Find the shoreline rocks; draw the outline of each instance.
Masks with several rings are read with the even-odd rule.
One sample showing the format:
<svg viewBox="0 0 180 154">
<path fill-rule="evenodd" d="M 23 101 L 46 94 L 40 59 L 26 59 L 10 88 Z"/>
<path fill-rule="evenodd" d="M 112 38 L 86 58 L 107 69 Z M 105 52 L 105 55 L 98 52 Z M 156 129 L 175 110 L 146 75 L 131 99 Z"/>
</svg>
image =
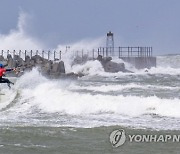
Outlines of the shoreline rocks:
<svg viewBox="0 0 180 154">
<path fill-rule="evenodd" d="M 9 54 L 6 59 L 2 56 L 0 56 L 0 63 L 4 64 L 5 67 L 10 68 L 17 68 L 18 72 L 16 75 L 14 72 L 10 72 L 6 75 L 9 76 L 11 76 L 18 77 L 24 74 L 24 72 L 30 71 L 35 67 L 37 67 L 40 72 L 43 75 L 49 78 L 55 78 L 53 79 L 61 78 L 66 79 L 71 78 L 73 79 L 84 76 L 84 74 L 82 73 L 73 73 L 75 72 L 66 73 L 65 66 L 63 61 L 54 61 L 46 59 L 38 55 L 32 56 L 33 57 L 27 56 L 26 55 L 25 59 L 24 61 L 19 55 L 14 55 L 13 57 Z M 122 72 L 132 72 L 126 69 L 124 63 L 120 63 L 112 62 L 112 58 L 110 57 L 105 57 L 105 58 L 100 55 L 99 55 L 96 60 L 100 61 L 103 67 L 105 72 L 113 73 Z M 85 55 L 84 58 L 80 59 L 80 57 L 76 57 L 73 62 L 72 65 L 83 64 L 87 62 L 88 60 L 92 60 L 93 59 L 88 59 L 88 56 Z"/>
<path fill-rule="evenodd" d="M 114 73 L 121 72 L 130 73 L 134 73 L 130 71 L 125 68 L 125 64 L 124 63 L 120 63 L 112 62 L 112 57 L 104 57 L 101 55 L 100 55 L 96 58 L 98 59 L 94 59 L 95 60 L 97 60 L 101 63 L 103 67 L 105 72 Z M 76 65 L 76 64 L 80 65 L 84 64 L 88 61 L 93 60 L 93 59 L 87 58 L 89 57 L 87 55 L 83 55 L 82 57 L 79 56 L 75 57 L 72 63 L 72 65 Z"/>
<path fill-rule="evenodd" d="M 13 59 L 11 55 L 7 55 L 7 59 L 6 59 L 2 56 L 0 56 L 0 63 L 2 63 L 5 67 L 10 68 L 17 68 L 18 72 L 16 75 L 14 72 L 10 72 L 6 75 L 9 76 L 18 77 L 24 74 L 24 72 L 30 71 L 35 67 L 37 67 L 42 74 L 43 75 L 49 78 L 55 78 L 53 79 L 60 78 L 71 78 L 73 79 L 79 77 L 79 75 L 72 72 L 73 73 L 66 73 L 65 68 L 64 62 L 62 61 L 57 61 L 55 62 L 44 58 L 38 55 L 36 55 L 31 58 L 28 56 L 25 57 L 25 60 L 24 60 L 17 55 L 14 55 Z"/>
<path fill-rule="evenodd" d="M 105 72 L 114 73 L 121 72 L 125 72 L 134 73 L 130 71 L 125 68 L 125 64 L 123 63 L 118 63 L 110 61 L 112 60 L 112 57 L 107 57 L 103 58 L 100 54 L 97 58 L 97 61 L 98 59 L 101 63 L 103 67 Z"/>
</svg>

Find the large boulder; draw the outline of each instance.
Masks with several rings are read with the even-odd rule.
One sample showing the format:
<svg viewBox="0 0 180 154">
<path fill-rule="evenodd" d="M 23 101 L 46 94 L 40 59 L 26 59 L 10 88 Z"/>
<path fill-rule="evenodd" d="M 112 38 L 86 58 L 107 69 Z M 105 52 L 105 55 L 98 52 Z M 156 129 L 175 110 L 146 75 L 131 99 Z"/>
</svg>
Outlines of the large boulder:
<svg viewBox="0 0 180 154">
<path fill-rule="evenodd" d="M 7 56 L 7 60 L 10 59 L 12 59 L 12 57 L 9 53 Z"/>
<path fill-rule="evenodd" d="M 98 55 L 97 60 L 101 62 L 102 62 L 103 58 L 102 55 Z"/>
<path fill-rule="evenodd" d="M 65 70 L 65 66 L 63 61 L 61 61 L 59 62 L 60 68 L 59 69 L 60 73 L 66 73 Z"/>
<path fill-rule="evenodd" d="M 48 74 L 49 76 L 52 68 L 52 61 L 49 61 L 45 63 L 41 68 L 41 70 L 42 74 L 47 76 Z"/>
<path fill-rule="evenodd" d="M 64 63 L 65 62 L 61 61 L 58 63 L 54 63 L 52 66 L 52 71 L 51 69 L 52 73 L 58 73 L 56 72 L 61 73 L 65 73 L 65 68 Z"/>
<path fill-rule="evenodd" d="M 123 63 L 118 63 L 110 61 L 112 60 L 112 57 L 103 57 L 102 55 L 98 55 L 97 60 L 99 60 L 101 63 L 103 67 L 105 72 L 117 73 L 118 72 L 132 72 L 126 69 L 125 68 L 125 64 Z"/>
<path fill-rule="evenodd" d="M 14 55 L 13 59 L 19 61 L 21 59 L 19 55 Z"/>
<path fill-rule="evenodd" d="M 110 61 L 104 64 L 104 68 L 105 72 L 109 72 L 113 73 L 120 72 L 125 72 L 125 67 L 124 63 L 117 63 Z"/>
<path fill-rule="evenodd" d="M 4 58 L 1 54 L 0 59 L 0 63 L 4 65 L 5 67 L 7 64 L 7 60 L 5 59 Z"/>
<path fill-rule="evenodd" d="M 14 59 L 13 61 L 12 56 L 7 56 L 7 63 L 9 68 L 13 68 L 15 64 L 14 63 Z"/>
<path fill-rule="evenodd" d="M 25 64 L 26 66 L 30 65 L 31 61 L 30 57 L 28 56 L 26 56 L 25 59 Z"/>
<path fill-rule="evenodd" d="M 5 61 L 4 57 L 1 55 L 0 56 L 0 61 Z"/>
<path fill-rule="evenodd" d="M 36 55 L 32 57 L 31 60 L 35 60 L 33 61 L 37 64 L 42 64 L 44 60 L 44 58 L 40 57 L 42 56 Z"/>
<path fill-rule="evenodd" d="M 9 68 L 19 67 L 20 66 L 24 65 L 24 63 L 23 59 L 18 56 L 19 55 L 14 55 L 13 59 L 11 55 L 7 55 L 7 63 Z"/>
<path fill-rule="evenodd" d="M 103 57 L 102 55 L 98 55 L 97 60 L 98 60 L 103 63 L 106 63 L 112 60 L 112 57 Z"/>
<path fill-rule="evenodd" d="M 19 57 L 21 56 L 18 55 L 14 55 L 13 59 L 14 63 L 14 67 L 20 67 L 25 65 L 25 63 L 23 59 Z"/>
<path fill-rule="evenodd" d="M 52 66 L 52 70 L 50 70 L 54 73 L 59 72 L 60 67 L 59 63 L 54 63 Z"/>
</svg>

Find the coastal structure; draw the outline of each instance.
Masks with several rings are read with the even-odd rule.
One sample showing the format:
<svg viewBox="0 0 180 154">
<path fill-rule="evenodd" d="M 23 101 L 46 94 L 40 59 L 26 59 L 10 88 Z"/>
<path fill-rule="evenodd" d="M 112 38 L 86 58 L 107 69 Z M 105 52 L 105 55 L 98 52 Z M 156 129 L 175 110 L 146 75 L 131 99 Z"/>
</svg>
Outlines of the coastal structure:
<svg viewBox="0 0 180 154">
<path fill-rule="evenodd" d="M 114 56 L 114 35 L 110 30 L 107 34 L 106 44 L 107 54 L 108 52 L 110 56 Z"/>
<path fill-rule="evenodd" d="M 0 52 L 0 62 L 10 67 L 19 67 L 23 71 L 37 67 L 41 68 L 41 72 L 46 75 L 51 77 L 74 76 L 78 77 L 79 76 L 83 76 L 83 74 L 77 74 L 73 73 L 67 74 L 65 72 L 65 68 L 63 60 L 63 54 L 73 54 L 75 55 L 70 57 L 72 57 L 72 65 L 81 64 L 85 63 L 90 60 L 99 60 L 103 67 L 105 72 L 109 72 L 113 73 L 118 72 L 132 72 L 129 70 L 127 70 L 124 63 L 116 63 L 112 61 L 113 58 L 117 58 L 121 59 L 125 62 L 131 63 L 135 68 L 140 69 L 156 67 L 156 57 L 153 56 L 153 51 L 152 47 L 143 47 L 139 46 L 133 47 L 124 47 L 120 46 L 118 47 L 114 47 L 114 35 L 111 31 L 107 33 L 106 47 L 100 47 L 97 49 L 93 49 L 90 51 L 86 52 L 86 50 L 72 51 L 67 52 L 67 46 L 66 48 L 66 52 L 64 52 L 53 50 L 54 51 L 46 50 L 48 51 L 42 50 L 23 50 L 25 51 L 19 50 L 20 51 L 14 50 L 6 50 L 8 51 L 2 50 Z"/>
<path fill-rule="evenodd" d="M 100 55 L 104 57 L 115 57 L 121 59 L 126 62 L 130 63 L 138 69 L 148 68 L 155 67 L 156 67 L 156 57 L 153 56 L 153 48 L 151 47 L 141 47 L 143 46 L 129 47 L 131 46 L 125 47 L 120 46 L 118 47 L 114 47 L 114 35 L 110 30 L 107 34 L 106 45 L 106 47 L 99 47 L 98 50 L 98 55 Z"/>
<path fill-rule="evenodd" d="M 113 51 L 113 55 L 112 56 L 112 52 L 108 52 L 111 50 L 106 47 L 99 47 L 98 50 L 98 55 L 102 55 L 102 57 L 115 57 L 123 60 L 124 61 L 129 63 L 136 67 L 137 69 L 141 69 L 146 68 L 156 67 L 156 57 L 153 56 L 153 51 L 152 47 L 141 47 L 137 46 L 139 47 L 114 47 L 112 51 Z"/>
</svg>

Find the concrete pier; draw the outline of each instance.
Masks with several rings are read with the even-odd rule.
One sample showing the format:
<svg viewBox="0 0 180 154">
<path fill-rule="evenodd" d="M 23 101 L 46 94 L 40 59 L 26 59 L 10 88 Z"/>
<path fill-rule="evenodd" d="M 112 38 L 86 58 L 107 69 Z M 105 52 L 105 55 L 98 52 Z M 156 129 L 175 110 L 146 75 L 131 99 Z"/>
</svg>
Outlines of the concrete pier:
<svg viewBox="0 0 180 154">
<path fill-rule="evenodd" d="M 131 64 L 136 68 L 139 69 L 149 68 L 148 69 L 152 67 L 156 67 L 156 57 L 123 57 L 119 58 L 122 59 L 122 60 Z"/>
<path fill-rule="evenodd" d="M 98 50 L 98 55 L 102 55 L 104 57 L 118 57 L 120 59 L 133 65 L 135 68 L 140 69 L 148 68 L 148 69 L 152 67 L 156 67 L 156 57 L 153 57 L 152 51 L 152 47 L 114 47 L 114 49 L 113 50 L 106 47 L 100 47 Z M 114 52 L 109 52 L 112 51 Z"/>
</svg>

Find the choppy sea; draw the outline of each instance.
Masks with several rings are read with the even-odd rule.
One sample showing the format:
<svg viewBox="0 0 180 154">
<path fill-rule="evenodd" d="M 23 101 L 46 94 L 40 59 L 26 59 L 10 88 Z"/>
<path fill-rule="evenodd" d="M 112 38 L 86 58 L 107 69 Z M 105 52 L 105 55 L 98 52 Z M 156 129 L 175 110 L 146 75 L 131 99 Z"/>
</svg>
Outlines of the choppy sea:
<svg viewBox="0 0 180 154">
<path fill-rule="evenodd" d="M 0 85 L 1 91 L 4 95 L 0 95 L 0 154 L 37 154 L 41 153 L 46 154 L 58 154 L 62 153 L 73 154 L 97 153 L 98 154 L 122 153 L 129 154 L 150 153 L 168 154 L 179 153 L 180 149 L 180 143 L 154 143 L 147 143 L 127 142 L 123 145 L 116 148 L 112 147 L 109 138 L 111 131 L 118 129 L 123 129 L 130 134 L 173 134 L 180 135 L 180 55 L 172 56 L 157 56 L 157 67 L 149 70 L 137 70 L 130 65 L 126 64 L 127 68 L 135 73 L 105 73 L 102 67 L 98 61 L 90 61 L 83 65 L 79 65 L 72 68 L 74 72 L 82 72 L 87 75 L 76 80 L 50 80 L 40 74 L 36 68 L 29 72 L 18 78 L 9 78 L 16 83 L 12 90 L 7 89 L 6 85 Z"/>
</svg>

